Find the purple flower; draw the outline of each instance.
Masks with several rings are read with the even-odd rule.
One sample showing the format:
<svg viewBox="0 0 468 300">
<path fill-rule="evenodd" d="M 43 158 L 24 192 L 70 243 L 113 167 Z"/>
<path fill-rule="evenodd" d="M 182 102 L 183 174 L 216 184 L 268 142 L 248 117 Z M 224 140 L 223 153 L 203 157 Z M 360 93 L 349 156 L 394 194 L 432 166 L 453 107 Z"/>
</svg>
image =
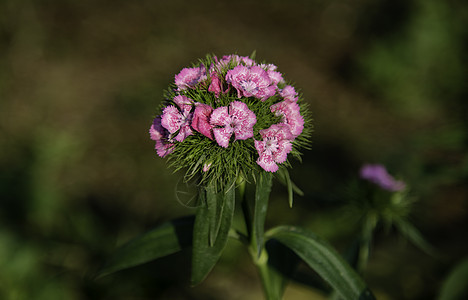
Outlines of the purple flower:
<svg viewBox="0 0 468 300">
<path fill-rule="evenodd" d="M 282 123 L 287 124 L 294 138 L 298 137 L 302 133 L 304 126 L 304 120 L 300 113 L 300 109 L 299 105 L 295 102 L 283 101 L 278 103 L 271 106 L 270 110 L 278 116 L 282 116 Z"/>
<path fill-rule="evenodd" d="M 297 102 L 298 98 L 297 97 L 297 93 L 292 85 L 287 85 L 280 91 L 280 95 L 284 98 L 284 100 L 292 102 Z"/>
<path fill-rule="evenodd" d="M 273 124 L 270 128 L 259 131 L 259 132 L 264 141 L 255 141 L 255 146 L 259 155 L 257 162 L 264 170 L 271 172 L 275 172 L 279 169 L 277 163 L 281 163 L 285 162 L 287 158 L 287 154 L 291 151 L 292 147 L 291 141 L 293 137 L 288 127 L 284 124 Z"/>
<path fill-rule="evenodd" d="M 181 90 L 185 90 L 188 88 L 193 88 L 198 84 L 203 81 L 207 79 L 205 66 L 201 65 L 200 67 L 190 68 L 185 68 L 180 71 L 176 76 L 175 74 L 175 83 L 177 86 L 179 91 Z"/>
<path fill-rule="evenodd" d="M 171 134 L 171 138 L 175 134 L 177 134 L 174 139 L 181 142 L 188 136 L 193 134 L 190 125 L 192 117 L 192 113 L 190 113 L 192 106 L 193 100 L 183 95 L 179 95 L 173 98 L 175 103 L 180 107 L 178 108 L 172 105 L 167 106 L 164 108 L 161 120 L 161 125 Z"/>
<path fill-rule="evenodd" d="M 213 108 L 209 105 L 201 103 L 195 103 L 196 107 L 193 114 L 193 117 L 191 125 L 193 129 L 197 131 L 211 139 L 213 139 L 213 135 L 212 130 L 213 126 L 209 122 L 211 114 L 213 110 Z"/>
<path fill-rule="evenodd" d="M 239 101 L 235 101 L 230 103 L 229 107 L 219 107 L 212 112 L 210 120 L 210 124 L 214 126 L 213 131 L 215 139 L 220 146 L 227 148 L 229 144 L 230 137 L 234 134 L 236 140 L 244 140 L 253 137 L 253 127 L 256 122 L 256 116 L 248 107 L 245 103 Z"/>
<path fill-rule="evenodd" d="M 360 172 L 360 177 L 373 183 L 377 185 L 382 189 L 395 192 L 395 191 L 399 191 L 403 190 L 406 186 L 404 182 L 396 180 L 389 174 L 384 166 L 379 164 L 366 164 L 361 167 Z"/>
<path fill-rule="evenodd" d="M 232 85 L 237 90 L 239 98 L 243 97 L 254 97 L 259 99 L 263 101 L 275 94 L 277 86 L 270 78 L 269 74 L 265 70 L 258 66 L 247 67 L 242 65 L 238 65 L 233 69 L 228 71 L 226 75 L 226 81 Z"/>
<path fill-rule="evenodd" d="M 154 120 L 152 125 L 149 130 L 150 136 L 152 140 L 156 141 L 155 148 L 157 150 L 157 154 L 161 157 L 164 157 L 172 152 L 174 148 L 174 143 L 170 142 L 169 137 L 169 133 L 161 124 L 161 116 L 157 116 Z"/>
</svg>

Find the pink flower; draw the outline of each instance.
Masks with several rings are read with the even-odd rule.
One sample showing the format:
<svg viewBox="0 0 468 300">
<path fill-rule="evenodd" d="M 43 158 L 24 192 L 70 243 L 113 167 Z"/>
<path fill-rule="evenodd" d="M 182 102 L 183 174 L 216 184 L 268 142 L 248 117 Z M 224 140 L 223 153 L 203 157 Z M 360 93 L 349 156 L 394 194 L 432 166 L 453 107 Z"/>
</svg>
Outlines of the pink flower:
<svg viewBox="0 0 468 300">
<path fill-rule="evenodd" d="M 297 102 L 297 93 L 292 85 L 286 85 L 281 91 L 280 89 L 280 94 L 284 99 L 284 100 L 292 102 Z"/>
<path fill-rule="evenodd" d="M 213 135 L 212 130 L 213 126 L 209 122 L 211 114 L 213 110 L 214 109 L 210 106 L 206 104 L 200 103 L 195 103 L 196 107 L 193 114 L 193 117 L 191 125 L 193 129 L 197 131 L 211 139 L 213 139 Z"/>
<path fill-rule="evenodd" d="M 229 144 L 230 137 L 234 134 L 235 136 L 235 140 L 244 140 L 253 137 L 253 127 L 256 122 L 256 116 L 248 107 L 245 103 L 239 101 L 235 101 L 230 103 L 229 107 L 220 107 L 214 110 L 210 119 L 210 123 L 214 126 L 213 131 L 215 139 L 220 146 L 227 148 Z"/>
<path fill-rule="evenodd" d="M 222 91 L 222 84 L 217 72 L 216 71 L 212 71 L 210 74 L 211 82 L 210 87 L 209 85 L 208 91 L 215 93 L 215 95 L 218 99 L 219 97 L 219 95 Z"/>
<path fill-rule="evenodd" d="M 207 172 L 210 168 L 212 164 L 211 162 L 209 163 L 205 163 L 203 167 L 203 172 Z"/>
<path fill-rule="evenodd" d="M 270 78 L 270 79 L 275 87 L 278 83 L 283 82 L 284 82 L 284 80 L 281 73 L 273 70 L 267 70 L 267 73 Z"/>
<path fill-rule="evenodd" d="M 167 106 L 164 108 L 161 120 L 161 124 L 171 135 L 171 137 L 176 134 L 174 139 L 181 142 L 188 136 L 193 134 L 190 125 L 192 116 L 191 112 L 193 100 L 183 95 L 179 95 L 173 98 L 175 103 L 180 107 L 178 108 L 172 105 Z"/>
<path fill-rule="evenodd" d="M 156 141 L 155 148 L 157 150 L 157 154 L 161 157 L 164 157 L 172 152 L 174 148 L 174 143 L 170 142 L 169 137 L 169 133 L 161 124 L 161 116 L 157 116 L 154 120 L 152 125 L 149 130 L 150 136 L 152 140 Z"/>
<path fill-rule="evenodd" d="M 175 83 L 177 86 L 179 91 L 181 90 L 185 90 L 188 88 L 193 88 L 198 84 L 203 81 L 207 79 L 205 66 L 201 65 L 200 67 L 190 68 L 185 68 L 180 71 L 176 76 L 175 74 Z"/>
<path fill-rule="evenodd" d="M 259 64 L 259 66 L 268 71 L 276 71 L 277 67 L 276 65 L 272 64 Z"/>
<path fill-rule="evenodd" d="M 226 81 L 236 88 L 239 98 L 244 97 L 252 97 L 258 98 L 263 101 L 270 97 L 274 95 L 276 90 L 276 86 L 268 74 L 265 70 L 258 66 L 247 67 L 242 65 L 238 65 L 233 69 L 228 71 L 226 75 Z"/>
<path fill-rule="evenodd" d="M 282 116 L 282 123 L 287 124 L 294 138 L 298 137 L 302 133 L 304 126 L 304 120 L 300 113 L 300 106 L 295 102 L 283 101 L 278 103 L 271 106 L 270 110 L 278 116 Z"/>
<path fill-rule="evenodd" d="M 232 55 L 222 56 L 224 57 L 220 60 L 219 60 L 218 64 L 222 66 L 227 66 L 231 60 L 237 65 L 239 65 L 242 63 L 247 66 L 252 66 L 256 64 L 254 60 L 250 59 L 249 57 L 236 55 L 234 55 L 236 54 Z"/>
<path fill-rule="evenodd" d="M 273 124 L 270 128 L 258 131 L 259 132 L 264 141 L 255 141 L 255 146 L 259 155 L 257 162 L 265 171 L 275 172 L 279 169 L 277 163 L 281 163 L 285 162 L 287 158 L 287 154 L 291 151 L 292 147 L 291 141 L 293 137 L 287 125 L 283 124 Z"/>
</svg>

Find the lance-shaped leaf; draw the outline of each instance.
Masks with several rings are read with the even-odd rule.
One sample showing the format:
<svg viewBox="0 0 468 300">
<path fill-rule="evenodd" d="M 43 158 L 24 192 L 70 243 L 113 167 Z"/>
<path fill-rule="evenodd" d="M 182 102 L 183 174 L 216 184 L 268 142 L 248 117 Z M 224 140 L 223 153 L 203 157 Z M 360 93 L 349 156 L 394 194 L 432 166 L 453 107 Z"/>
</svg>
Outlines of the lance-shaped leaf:
<svg viewBox="0 0 468 300">
<path fill-rule="evenodd" d="M 209 245 L 213 246 L 217 238 L 221 222 L 221 218 L 224 207 L 225 202 L 223 197 L 223 193 L 217 193 L 215 188 L 212 186 L 208 186 L 205 190 L 205 194 L 206 206 L 208 214 L 209 228 Z"/>
<path fill-rule="evenodd" d="M 229 230 L 233 219 L 235 203 L 235 190 L 232 186 L 227 192 L 222 191 L 218 193 L 212 191 L 201 190 L 199 194 L 200 196 L 200 205 L 197 209 L 193 234 L 192 272 L 192 285 L 196 285 L 202 282 L 206 277 L 217 262 L 227 242 Z M 219 211 L 219 215 L 213 215 L 213 210 L 208 207 L 208 203 L 213 201 L 206 198 L 213 197 L 223 202 L 223 205 L 218 204 L 220 208 Z M 219 217 L 219 221 L 211 219 Z"/>
<path fill-rule="evenodd" d="M 255 242 L 257 249 L 257 255 L 259 256 L 263 247 L 264 239 L 264 225 L 267 212 L 269 197 L 271 191 L 272 181 L 272 177 L 271 173 L 265 172 L 261 172 L 258 178 L 256 186 L 255 199 L 253 226 L 253 233 L 252 235 L 255 240 Z"/>
<path fill-rule="evenodd" d="M 290 226 L 281 226 L 272 229 L 266 233 L 268 238 L 272 238 L 277 240 L 292 250 L 326 281 L 332 288 L 338 292 L 343 299 L 375 299 L 371 292 L 367 289 L 365 284 L 359 276 L 333 248 L 329 244 L 312 233 L 301 228 Z"/>
<path fill-rule="evenodd" d="M 445 280 L 440 290 L 439 295 L 437 298 L 439 300 L 451 300 L 466 299 L 468 295 L 468 287 L 467 283 L 468 273 L 468 258 L 466 258 L 454 267 L 456 268 L 451 271 L 449 275 Z"/>
<path fill-rule="evenodd" d="M 163 224 L 154 229 L 143 234 L 133 239 L 118 249 L 110 258 L 105 265 L 100 271 L 96 277 L 99 278 L 115 272 L 124 269 L 139 265 L 177 252 L 186 247 L 189 247 L 192 243 L 192 235 L 194 224 L 194 216 L 190 216 L 171 221 Z"/>
<path fill-rule="evenodd" d="M 408 222 L 402 218 L 398 218 L 394 223 L 395 225 L 402 235 L 419 248 L 424 251 L 428 254 L 432 256 L 437 256 L 437 251 L 433 247 L 433 246 L 426 241 L 418 229 Z"/>
</svg>

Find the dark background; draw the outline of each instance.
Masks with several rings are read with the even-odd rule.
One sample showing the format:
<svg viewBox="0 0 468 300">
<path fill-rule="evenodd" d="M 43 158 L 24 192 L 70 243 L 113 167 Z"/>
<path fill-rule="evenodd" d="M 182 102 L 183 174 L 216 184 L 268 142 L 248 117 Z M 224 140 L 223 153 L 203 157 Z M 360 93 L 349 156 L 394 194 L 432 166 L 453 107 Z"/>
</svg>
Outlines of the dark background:
<svg viewBox="0 0 468 300">
<path fill-rule="evenodd" d="M 276 183 L 267 221 L 269 226 L 280 224 L 300 225 L 314 231 L 342 250 L 357 232 L 356 223 L 342 216 L 347 184 L 356 179 L 360 165 L 367 162 L 384 163 L 393 174 L 406 181 L 417 201 L 411 215 L 411 221 L 440 253 L 440 257 L 431 257 L 407 242 L 395 232 L 378 231 L 365 278 L 379 299 L 433 299 L 449 272 L 467 253 L 468 154 L 468 60 L 468 5 L 462 0 L 322 1 L 144 1 L 0 0 L 0 299 L 261 299 L 261 287 L 246 251 L 234 242 L 230 243 L 220 263 L 201 286 L 189 287 L 189 251 L 92 281 L 91 277 L 118 245 L 164 221 L 194 212 L 176 199 L 176 191 L 184 188 L 179 175 L 167 169 L 165 160 L 157 157 L 148 130 L 164 90 L 180 70 L 208 53 L 249 55 L 256 49 L 257 58 L 278 65 L 285 78 L 294 81 L 313 111 L 315 129 L 312 150 L 304 152 L 303 163 L 294 162 L 291 177 L 305 192 L 304 197 L 296 197 L 294 208 L 288 209 L 285 188 Z M 320 293 L 293 282 L 286 292 L 285 299 L 321 299 Z"/>
</svg>

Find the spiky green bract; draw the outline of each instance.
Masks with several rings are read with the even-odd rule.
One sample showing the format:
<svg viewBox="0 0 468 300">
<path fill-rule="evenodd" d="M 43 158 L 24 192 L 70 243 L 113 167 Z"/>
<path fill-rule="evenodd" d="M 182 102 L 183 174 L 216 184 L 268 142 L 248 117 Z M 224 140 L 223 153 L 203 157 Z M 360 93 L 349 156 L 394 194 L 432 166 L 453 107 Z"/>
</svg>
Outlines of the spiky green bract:
<svg viewBox="0 0 468 300">
<path fill-rule="evenodd" d="M 173 152 L 167 156 L 170 166 L 176 171 L 185 170 L 184 180 L 196 180 L 198 184 L 205 186 L 212 185 L 216 187 L 218 191 L 225 190 L 240 177 L 246 179 L 255 177 L 257 173 L 264 170 L 256 163 L 259 155 L 255 147 L 254 140 L 262 140 L 259 131 L 268 128 L 272 125 L 282 122 L 282 118 L 275 115 L 271 110 L 271 106 L 284 100 L 278 92 L 264 101 L 253 97 L 238 97 L 238 91 L 226 82 L 226 72 L 245 62 L 232 59 L 228 62 L 222 59 L 218 59 L 213 55 L 209 55 L 190 66 L 194 68 L 205 66 L 207 79 L 201 82 L 192 88 L 179 90 L 175 84 L 171 84 L 164 94 L 165 101 L 160 105 L 159 114 L 161 114 L 164 108 L 169 105 L 177 106 L 173 100 L 176 95 L 184 95 L 192 100 L 195 108 L 195 103 L 201 103 L 209 105 L 214 109 L 221 107 L 227 107 L 234 101 L 243 101 L 255 115 L 257 120 L 253 128 L 253 137 L 246 140 L 235 140 L 235 134 L 231 137 L 228 148 L 223 148 L 215 141 L 194 130 L 192 135 L 187 136 L 182 142 L 174 141 Z M 300 113 L 304 120 L 304 128 L 301 134 L 292 141 L 291 156 L 300 160 L 301 154 L 300 149 L 310 149 L 310 140 L 313 129 L 311 116 L 307 103 L 303 102 L 302 94 L 298 94 L 298 103 L 300 107 Z M 214 73 L 221 84 L 221 92 L 217 95 L 209 90 Z M 287 85 L 295 86 L 290 83 L 283 82 L 278 84 L 278 89 L 282 89 Z M 280 164 L 280 168 L 291 166 L 288 160 Z M 220 60 L 224 61 L 220 64 Z"/>
</svg>

